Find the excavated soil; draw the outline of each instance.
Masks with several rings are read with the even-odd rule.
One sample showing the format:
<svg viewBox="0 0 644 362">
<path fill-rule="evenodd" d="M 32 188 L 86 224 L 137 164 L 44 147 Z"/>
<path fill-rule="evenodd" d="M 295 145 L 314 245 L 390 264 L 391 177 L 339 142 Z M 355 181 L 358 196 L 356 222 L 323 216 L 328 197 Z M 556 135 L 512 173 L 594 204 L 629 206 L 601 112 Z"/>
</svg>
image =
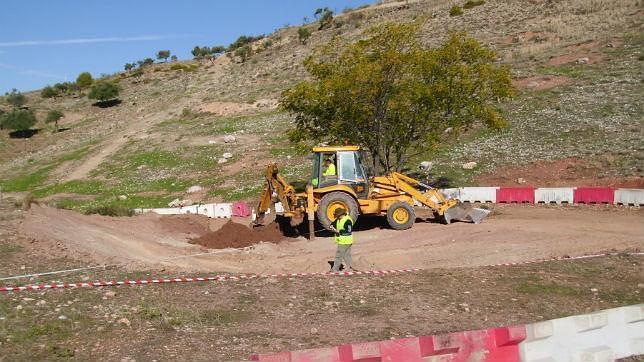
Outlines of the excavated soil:
<svg viewBox="0 0 644 362">
<path fill-rule="evenodd" d="M 212 249 L 239 248 L 247 247 L 262 242 L 278 242 L 284 239 L 284 235 L 281 232 L 277 223 L 272 223 L 261 228 L 251 229 L 243 225 L 230 221 L 216 231 L 207 233 L 199 237 L 189 241 L 190 244 L 197 244 Z"/>
</svg>

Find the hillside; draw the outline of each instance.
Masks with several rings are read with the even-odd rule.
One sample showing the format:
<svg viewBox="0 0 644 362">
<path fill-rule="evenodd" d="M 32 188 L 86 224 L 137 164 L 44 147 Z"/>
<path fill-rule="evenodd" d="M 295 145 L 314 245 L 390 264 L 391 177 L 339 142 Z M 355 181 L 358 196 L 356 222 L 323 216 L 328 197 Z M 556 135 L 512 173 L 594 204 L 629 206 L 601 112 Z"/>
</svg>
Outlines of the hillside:
<svg viewBox="0 0 644 362">
<path fill-rule="evenodd" d="M 262 39 L 253 45 L 257 53 L 243 63 L 234 57 L 222 56 L 213 61 L 183 61 L 151 65 L 140 77 L 125 72 L 109 76 L 122 87 L 121 104 L 106 108 L 95 107 L 84 95 L 42 99 L 39 91 L 28 94 L 28 105 L 42 117 L 48 109 L 59 108 L 67 115 L 62 121 L 64 132 L 52 133 L 50 126 L 40 125 L 40 131 L 29 139 L 12 139 L 6 130 L 0 132 L 0 184 L 4 192 L 32 192 L 36 198 L 68 208 L 86 208 L 99 205 L 120 205 L 128 207 L 161 207 L 176 198 L 189 198 L 196 202 L 245 199 L 251 200 L 261 191 L 263 166 L 276 161 L 288 179 L 304 178 L 310 167 L 306 156 L 289 144 L 286 135 L 293 119 L 275 107 L 281 91 L 307 76 L 301 62 L 315 48 L 337 35 L 348 41 L 359 39 L 370 25 L 423 18 L 422 39 L 428 46 L 437 45 L 451 31 L 464 31 L 499 52 L 499 62 L 512 66 L 518 96 L 504 106 L 510 126 L 500 133 L 473 129 L 458 141 L 407 165 L 413 170 L 422 159 L 434 161 L 434 176 L 451 185 L 482 184 L 517 184 L 519 178 L 535 185 L 605 185 L 644 186 L 644 170 L 643 63 L 642 8 L 639 2 L 599 0 L 498 0 L 464 10 L 463 16 L 449 16 L 453 0 L 412 0 L 386 3 L 343 13 L 335 18 L 333 27 L 318 32 L 316 23 L 308 25 L 313 34 L 305 46 L 298 41 L 297 27 L 282 28 L 269 35 L 270 47 Z M 205 190 L 195 194 L 186 194 L 187 187 L 200 184 Z M 478 163 L 474 170 L 464 170 L 461 165 L 472 160 Z M 223 137 L 234 134 L 236 142 L 226 143 Z M 226 152 L 233 154 L 224 164 L 219 161 Z"/>
</svg>

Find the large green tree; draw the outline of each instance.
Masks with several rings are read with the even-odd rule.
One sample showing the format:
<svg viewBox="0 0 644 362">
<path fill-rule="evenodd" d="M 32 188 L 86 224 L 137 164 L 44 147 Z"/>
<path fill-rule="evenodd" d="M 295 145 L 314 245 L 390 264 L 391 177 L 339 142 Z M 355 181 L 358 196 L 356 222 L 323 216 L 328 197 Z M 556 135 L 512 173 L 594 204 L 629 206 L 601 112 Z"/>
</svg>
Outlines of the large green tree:
<svg viewBox="0 0 644 362">
<path fill-rule="evenodd" d="M 94 81 L 93 78 L 89 72 L 83 72 L 79 74 L 77 78 L 76 83 L 80 88 L 86 88 L 92 85 Z"/>
<path fill-rule="evenodd" d="M 454 135 L 478 122 L 497 128 L 505 127 L 505 122 L 496 107 L 496 103 L 512 95 L 510 70 L 505 67 L 495 65 L 495 53 L 475 40 L 461 33 L 451 34 L 439 48 L 425 48 L 418 40 L 419 23 L 383 24 L 368 30 L 368 38 L 345 46 L 336 38 L 306 59 L 304 64 L 312 79 L 301 83 L 283 92 L 280 101 L 281 107 L 295 115 L 295 128 L 290 135 L 292 141 L 312 140 L 338 143 L 346 141 L 363 146 L 371 155 L 375 170 L 400 170 L 410 158 L 442 143 L 447 135 Z"/>
</svg>

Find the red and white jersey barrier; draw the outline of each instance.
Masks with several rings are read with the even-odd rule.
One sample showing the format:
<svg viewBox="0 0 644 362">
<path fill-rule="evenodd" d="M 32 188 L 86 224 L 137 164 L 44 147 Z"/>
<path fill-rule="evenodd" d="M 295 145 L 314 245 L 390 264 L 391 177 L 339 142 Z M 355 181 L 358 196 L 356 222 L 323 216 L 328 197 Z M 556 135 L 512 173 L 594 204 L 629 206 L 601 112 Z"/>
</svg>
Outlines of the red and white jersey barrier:
<svg viewBox="0 0 644 362">
<path fill-rule="evenodd" d="M 545 188 L 523 187 L 494 187 L 467 187 L 444 189 L 440 190 L 449 198 L 455 198 L 465 202 L 492 203 L 525 203 L 534 204 L 541 203 L 548 204 L 553 203 L 560 204 L 564 203 L 571 204 L 610 204 L 630 206 L 644 206 L 644 189 L 613 188 L 607 187 L 563 187 Z"/>
<path fill-rule="evenodd" d="M 60 289 L 115 286 L 126 285 L 142 285 L 195 282 L 220 281 L 233 280 L 231 281 L 265 278 L 277 278 L 284 277 L 288 278 L 301 277 L 314 277 L 325 276 L 329 277 L 338 276 L 375 276 L 395 274 L 415 272 L 421 270 L 416 268 L 408 269 L 395 269 L 385 270 L 330 272 L 296 273 L 260 274 L 220 275 L 204 277 L 161 278 L 118 281 L 102 281 L 71 283 L 61 283 L 19 286 L 10 286 L 0 287 L 0 292 L 12 292 L 32 290 Z"/>
<path fill-rule="evenodd" d="M 644 354 L 644 304 L 606 310 L 594 313 L 550 320 L 531 324 L 408 338 L 360 343 L 345 344 L 340 346 L 273 353 L 257 354 L 250 357 L 251 361 L 274 362 L 308 362 L 317 361 L 340 362 L 375 361 L 406 362 L 445 361 L 459 362 L 472 361 L 607 361 Z"/>
</svg>

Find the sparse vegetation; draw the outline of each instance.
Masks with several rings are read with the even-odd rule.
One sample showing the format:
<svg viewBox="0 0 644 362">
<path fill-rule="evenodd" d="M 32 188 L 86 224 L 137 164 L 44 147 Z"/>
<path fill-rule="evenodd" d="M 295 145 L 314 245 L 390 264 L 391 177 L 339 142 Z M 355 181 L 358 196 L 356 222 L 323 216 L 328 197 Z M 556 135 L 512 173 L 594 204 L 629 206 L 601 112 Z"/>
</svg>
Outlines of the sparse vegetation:
<svg viewBox="0 0 644 362">
<path fill-rule="evenodd" d="M 53 98 L 59 95 L 59 93 L 54 87 L 47 85 L 42 89 L 40 94 L 42 98 Z"/>
<path fill-rule="evenodd" d="M 485 0 L 469 0 L 465 2 L 463 6 L 463 9 L 469 9 L 473 8 L 477 6 L 480 6 L 485 4 Z"/>
<path fill-rule="evenodd" d="M 0 128 L 13 130 L 17 132 L 18 136 L 25 137 L 28 132 L 27 131 L 37 123 L 37 119 L 33 111 L 24 109 L 13 109 L 13 110 L 2 115 L 0 122 L 1 127 Z"/>
<path fill-rule="evenodd" d="M 236 56 L 240 58 L 242 63 L 249 59 L 252 54 L 252 49 L 249 45 L 245 45 L 236 49 L 234 53 L 235 55 Z"/>
<path fill-rule="evenodd" d="M 15 89 L 12 90 L 12 91 L 5 94 L 4 97 L 5 101 L 14 107 L 14 108 L 18 108 L 24 106 L 27 102 L 27 100 L 25 96 L 20 92 L 19 92 Z"/>
<path fill-rule="evenodd" d="M 455 5 L 451 7 L 449 13 L 450 16 L 459 16 L 463 15 L 463 10 L 460 6 L 456 5 Z"/>
<path fill-rule="evenodd" d="M 310 30 L 306 27 L 303 26 L 298 28 L 298 39 L 301 44 L 306 44 L 311 35 L 311 34 Z"/>
<path fill-rule="evenodd" d="M 322 30 L 330 27 L 333 22 L 333 11 L 328 8 L 329 7 L 326 7 L 322 8 L 317 8 L 314 14 L 315 18 L 319 20 L 318 21 L 319 25 L 318 30 Z"/>
</svg>

